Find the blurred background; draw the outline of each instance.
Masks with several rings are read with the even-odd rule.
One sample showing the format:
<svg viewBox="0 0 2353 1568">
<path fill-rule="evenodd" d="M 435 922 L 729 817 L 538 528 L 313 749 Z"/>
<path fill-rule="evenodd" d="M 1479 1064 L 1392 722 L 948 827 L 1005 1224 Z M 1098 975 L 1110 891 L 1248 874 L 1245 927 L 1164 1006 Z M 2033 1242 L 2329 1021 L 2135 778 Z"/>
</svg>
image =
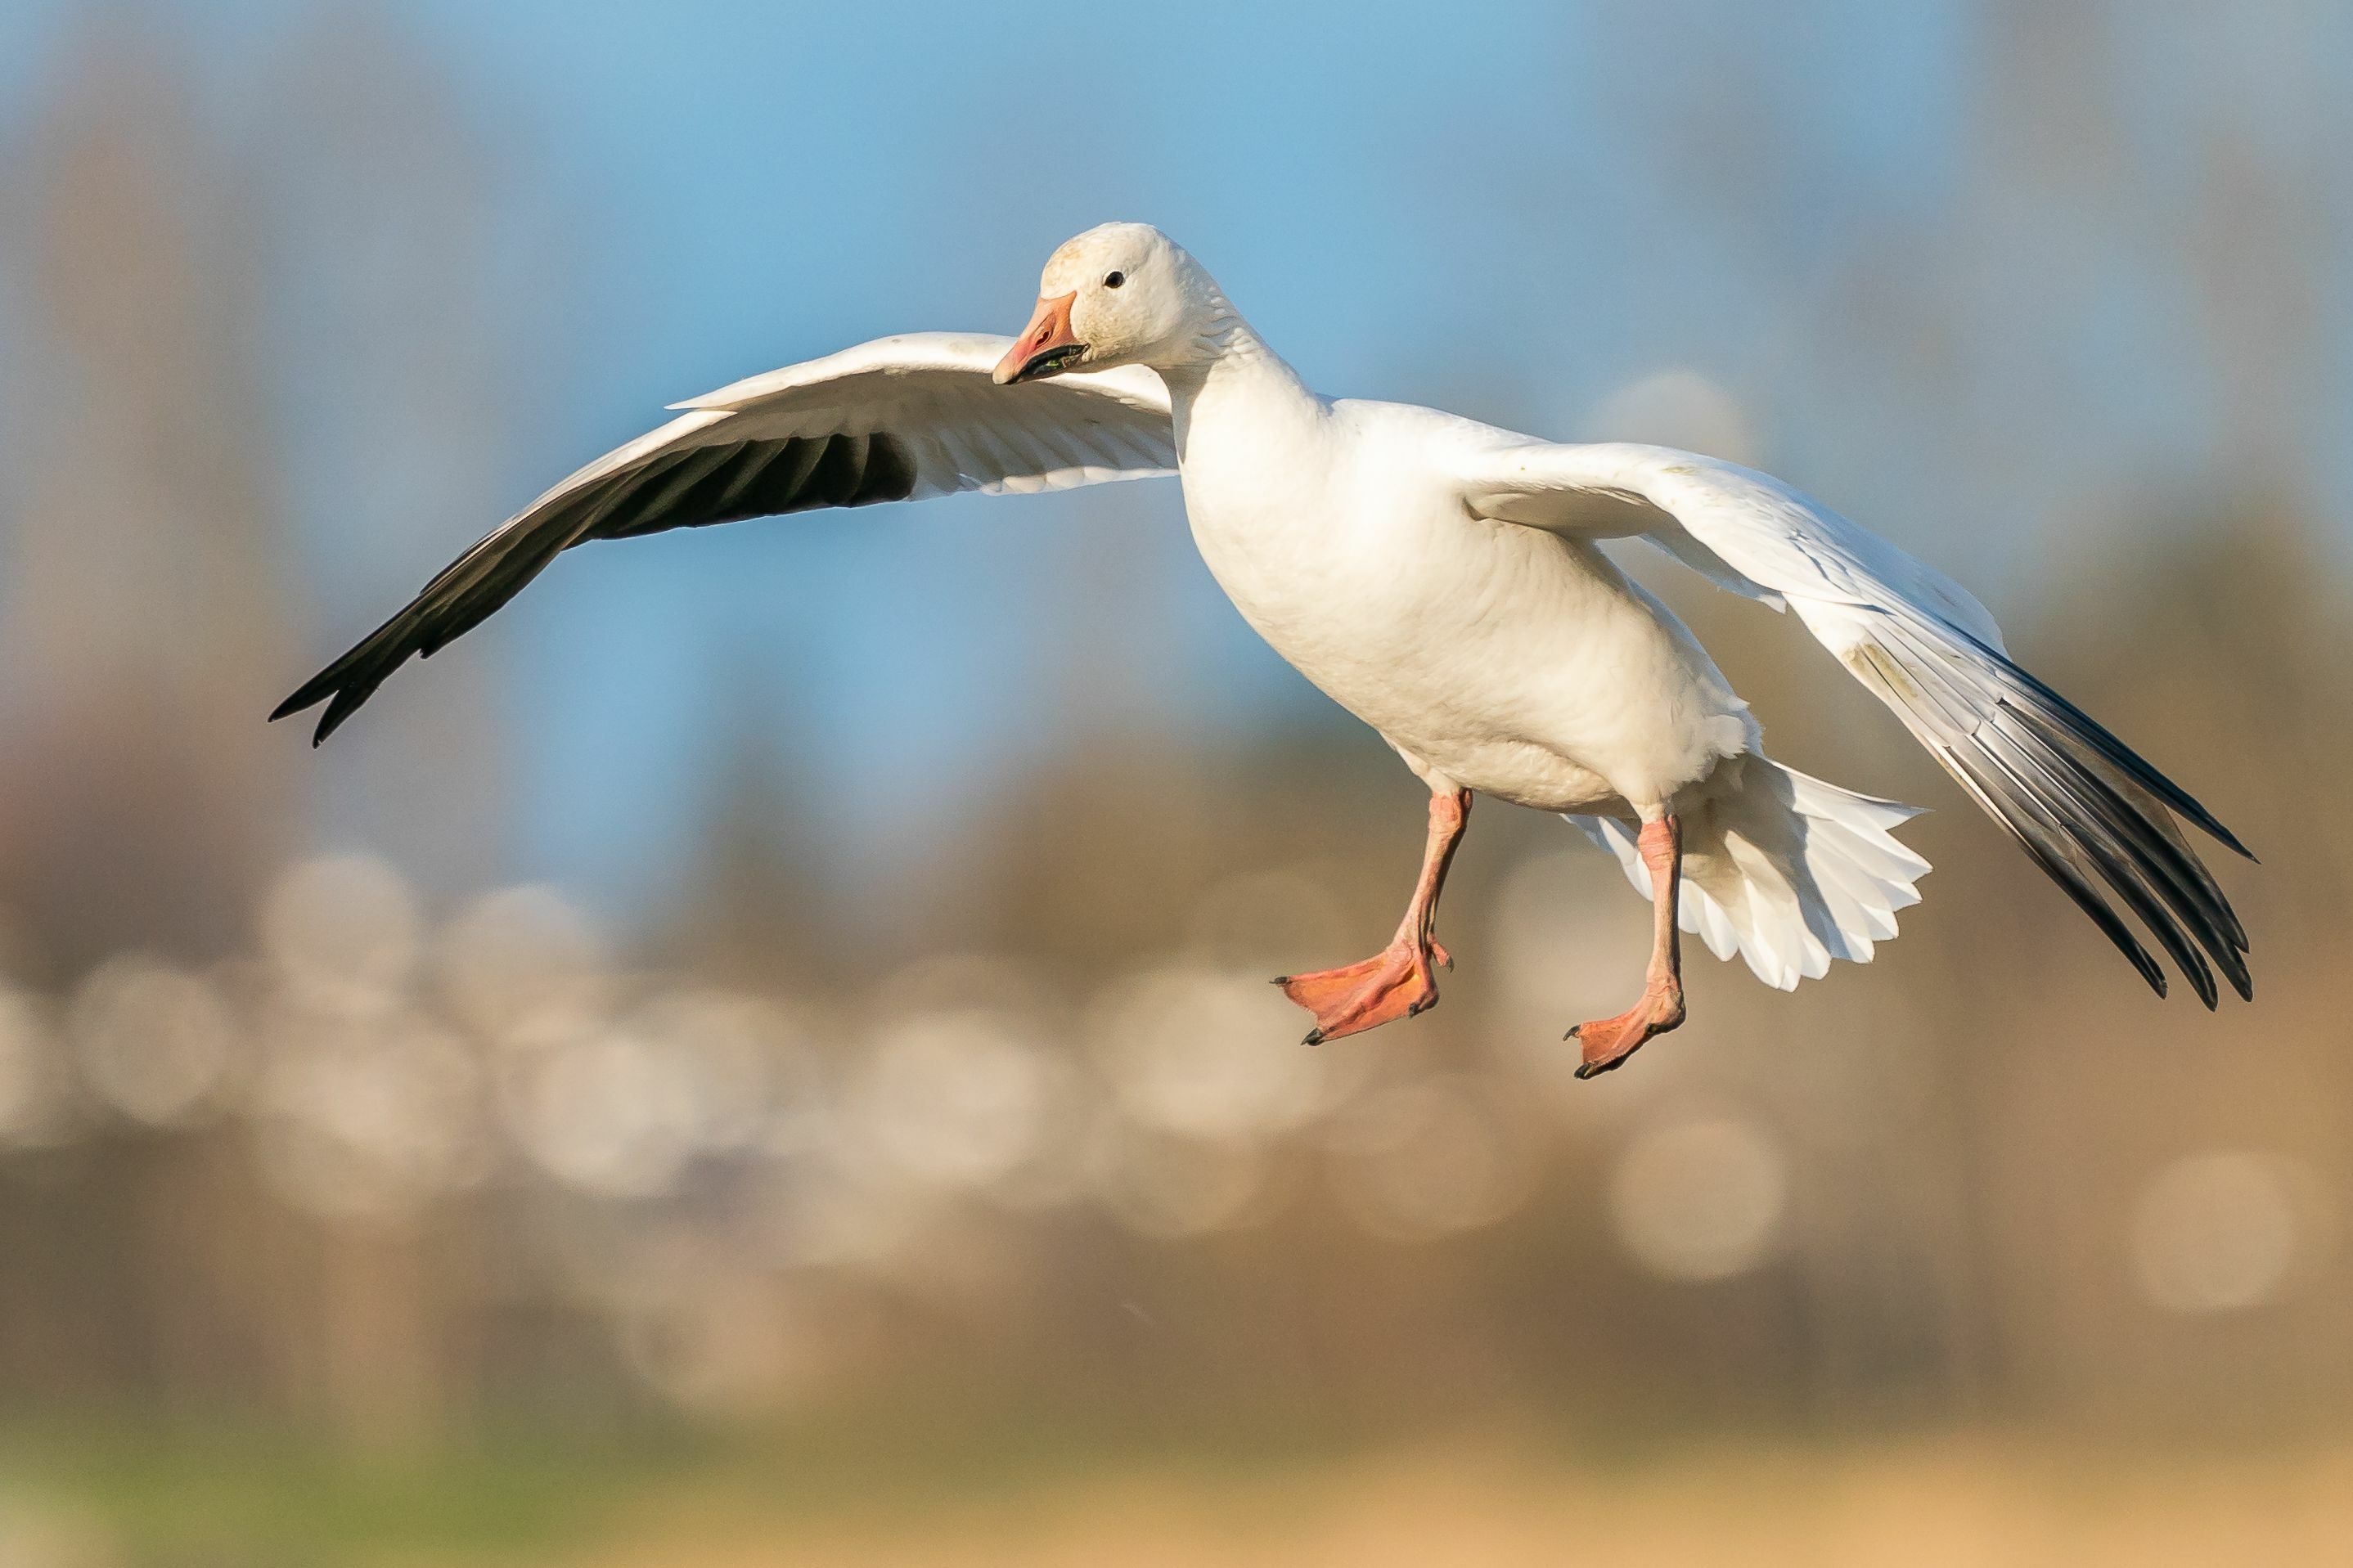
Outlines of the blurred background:
<svg viewBox="0 0 2353 1568">
<path fill-rule="evenodd" d="M 2346 1024 L 2353 707 L 2353 11 L 2319 4 L 1581 5 L 1307 9 L 0 0 L 0 1563 L 14 1568 L 322 1563 L 2302 1562 L 2353 1553 L 2353 1058 Z M 398 679 L 325 751 L 261 715 L 496 521 L 684 395 L 893 330 L 1018 328 L 1052 246 L 1112 216 L 1168 227 L 1318 387 L 1434 403 L 1549 437 L 1661 439 L 1767 467 L 1973 584 L 2031 664 L 2202 796 L 2266 861 L 2221 868 L 2254 938 L 2255 1006 L 2164 1004 L 1793 625 L 1664 579 L 1794 766 L 1937 809 L 1906 832 L 1938 868 L 1880 961 L 1783 996 L 1697 954 L 1691 1025 L 1609 1079 L 1575 1084 L 1562 1028 L 1626 1001 L 1648 925 L 1613 864 L 1558 822 L 1493 805 L 1478 813 L 1443 917 L 1461 966 L 1431 1016 L 1313 1052 L 1269 976 L 1359 957 L 1392 929 L 1421 842 L 1421 786 L 1251 637 L 1194 559 L 1173 485 L 819 515 L 578 551 L 475 636 Z"/>
</svg>

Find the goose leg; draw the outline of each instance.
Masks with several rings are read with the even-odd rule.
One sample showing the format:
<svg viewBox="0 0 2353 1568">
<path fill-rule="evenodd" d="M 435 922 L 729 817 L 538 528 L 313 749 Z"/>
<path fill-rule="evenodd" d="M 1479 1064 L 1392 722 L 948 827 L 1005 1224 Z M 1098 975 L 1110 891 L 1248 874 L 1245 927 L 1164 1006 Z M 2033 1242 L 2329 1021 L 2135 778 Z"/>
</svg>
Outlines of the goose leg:
<svg viewBox="0 0 2353 1568">
<path fill-rule="evenodd" d="M 1583 1023 L 1571 1028 L 1565 1037 L 1580 1041 L 1583 1060 L 1575 1074 L 1581 1080 L 1615 1068 L 1652 1037 L 1674 1029 L 1684 1020 L 1685 1009 L 1681 980 L 1677 905 L 1682 855 L 1679 820 L 1672 815 L 1643 823 L 1637 841 L 1641 856 L 1651 877 L 1654 899 L 1654 944 L 1642 995 L 1633 1007 L 1611 1018 Z"/>
<path fill-rule="evenodd" d="M 1425 857 L 1411 900 L 1393 941 L 1379 954 L 1345 967 L 1279 978 L 1276 982 L 1292 1000 L 1311 1012 L 1317 1021 L 1304 1039 L 1310 1046 L 1357 1033 L 1425 1011 L 1438 1001 L 1434 966 L 1452 967 L 1451 956 L 1434 936 L 1435 910 L 1451 860 L 1464 832 L 1472 797 L 1470 790 L 1453 790 L 1431 795 Z"/>
</svg>

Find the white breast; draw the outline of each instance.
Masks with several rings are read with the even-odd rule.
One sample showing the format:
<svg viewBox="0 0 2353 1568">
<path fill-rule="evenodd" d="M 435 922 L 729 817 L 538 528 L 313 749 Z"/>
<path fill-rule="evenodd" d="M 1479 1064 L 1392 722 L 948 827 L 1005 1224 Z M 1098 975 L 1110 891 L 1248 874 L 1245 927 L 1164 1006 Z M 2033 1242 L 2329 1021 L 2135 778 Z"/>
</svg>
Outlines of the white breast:
<svg viewBox="0 0 2353 1568">
<path fill-rule="evenodd" d="M 1448 416 L 1382 403 L 1315 404 L 1311 413 L 1245 395 L 1201 400 L 1185 440 L 1182 473 L 1194 537 L 1209 568 L 1251 626 L 1318 687 L 1377 730 L 1429 773 L 1521 804 L 1567 811 L 1614 798 L 1662 799 L 1753 741 L 1753 724 L 1694 641 L 1590 546 L 1468 515 L 1428 454 Z"/>
</svg>

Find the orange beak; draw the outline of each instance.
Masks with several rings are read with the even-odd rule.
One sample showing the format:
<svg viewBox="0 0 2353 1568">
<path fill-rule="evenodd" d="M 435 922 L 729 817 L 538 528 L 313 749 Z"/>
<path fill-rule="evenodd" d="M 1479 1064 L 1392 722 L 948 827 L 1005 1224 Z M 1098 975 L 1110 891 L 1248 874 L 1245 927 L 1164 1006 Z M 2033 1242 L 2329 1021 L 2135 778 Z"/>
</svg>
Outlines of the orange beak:
<svg viewBox="0 0 2353 1568">
<path fill-rule="evenodd" d="M 992 372 L 992 379 L 999 386 L 1040 378 L 1058 373 L 1085 351 L 1071 331 L 1071 314 L 1076 297 L 1076 291 L 1053 299 L 1040 298 L 1029 325 Z"/>
</svg>

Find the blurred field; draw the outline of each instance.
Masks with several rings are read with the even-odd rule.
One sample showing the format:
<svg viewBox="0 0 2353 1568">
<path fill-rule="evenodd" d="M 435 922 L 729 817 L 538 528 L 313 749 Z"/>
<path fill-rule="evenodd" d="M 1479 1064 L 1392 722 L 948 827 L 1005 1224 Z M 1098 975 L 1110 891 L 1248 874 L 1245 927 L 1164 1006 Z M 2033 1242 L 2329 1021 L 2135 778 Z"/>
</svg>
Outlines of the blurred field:
<svg viewBox="0 0 2353 1568">
<path fill-rule="evenodd" d="M 1985 1442 L 1757 1454 L 1694 1454 L 1604 1470 L 1538 1462 L 1522 1451 L 1467 1441 L 1440 1452 L 1269 1479 L 1142 1476 L 876 1525 L 816 1523 L 805 1530 L 702 1524 L 681 1537 L 653 1528 L 642 1545 L 584 1560 L 617 1567 L 687 1562 L 737 1568 L 808 1562 L 944 1568 L 973 1564 L 1279 1565 L 1388 1568 L 1439 1563 L 1514 1567 L 1588 1563 L 1649 1568 L 1717 1563 L 1862 1568 L 1897 1562 L 1934 1568 L 1995 1563 L 2041 1565 L 2336 1562 L 2353 1550 L 2353 1453 L 2247 1460 L 2146 1460 L 2116 1468 L 2063 1447 L 2043 1453 Z"/>
<path fill-rule="evenodd" d="M 1662 1568 L 1720 1563 L 1850 1568 L 1899 1562 L 1928 1567 L 2337 1562 L 2353 1548 L 2353 1448 L 2292 1447 L 2231 1451 L 1995 1431 L 1862 1443 L 1724 1440 L 1570 1446 L 1492 1428 L 1399 1449 L 1261 1442 L 1152 1451 L 1115 1438 L 1066 1447 L 923 1436 L 884 1446 L 868 1430 L 839 1443 L 819 1434 L 622 1454 L 490 1449 L 435 1461 L 329 1467 L 267 1444 L 81 1456 L 13 1490 L 0 1514 L 0 1552 L 14 1568 L 228 1563 L 594 1568 L 757 1568 L 802 1563 L 905 1568 L 1330 1564 L 1336 1568 L 1395 1568 L 1436 1562 L 1505 1568 L 1578 1562 Z"/>
</svg>

